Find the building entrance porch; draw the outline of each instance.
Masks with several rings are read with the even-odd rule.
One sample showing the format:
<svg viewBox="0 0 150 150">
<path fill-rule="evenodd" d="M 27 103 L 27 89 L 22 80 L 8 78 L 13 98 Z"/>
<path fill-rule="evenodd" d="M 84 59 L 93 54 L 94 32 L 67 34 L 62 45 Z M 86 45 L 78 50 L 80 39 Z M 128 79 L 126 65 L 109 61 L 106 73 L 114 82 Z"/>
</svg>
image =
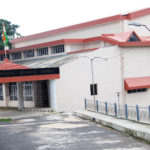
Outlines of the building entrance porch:
<svg viewBox="0 0 150 150">
<path fill-rule="evenodd" d="M 25 107 L 50 107 L 54 110 L 56 110 L 56 96 L 55 83 L 55 79 L 59 79 L 60 77 L 59 73 L 59 69 L 58 67 L 48 68 L 31 68 L 11 62 L 7 59 L 6 59 L 1 63 L 0 68 L 0 106 L 5 107 L 18 107 L 19 111 Z"/>
<path fill-rule="evenodd" d="M 0 106 L 5 107 L 18 107 L 19 110 L 26 108 L 51 108 L 52 110 L 56 110 L 57 106 L 56 99 L 55 80 L 43 80 L 39 81 L 35 81 L 19 82 L 5 83 L 1 84 L 0 92 L 1 94 Z"/>
</svg>

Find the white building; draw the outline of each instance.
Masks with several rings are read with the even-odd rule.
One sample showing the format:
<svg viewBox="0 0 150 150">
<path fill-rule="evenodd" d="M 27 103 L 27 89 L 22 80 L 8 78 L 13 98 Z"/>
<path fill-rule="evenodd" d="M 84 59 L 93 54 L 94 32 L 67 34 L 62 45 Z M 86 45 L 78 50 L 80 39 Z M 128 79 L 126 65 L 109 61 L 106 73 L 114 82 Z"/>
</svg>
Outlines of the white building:
<svg viewBox="0 0 150 150">
<path fill-rule="evenodd" d="M 109 60 L 97 59 L 93 60 L 94 82 L 97 86 L 97 95 L 95 95 L 95 99 L 100 101 L 115 102 L 117 101 L 117 97 L 116 92 L 120 92 L 121 100 L 122 104 L 136 105 L 137 104 L 144 106 L 149 105 L 150 93 L 150 68 L 150 32 L 143 26 L 139 28 L 138 27 L 130 28 L 129 22 L 138 22 L 150 26 L 150 8 L 133 12 L 126 14 L 113 16 L 93 21 L 67 27 L 23 37 L 12 40 L 13 49 L 7 51 L 10 61 L 6 59 L 0 65 L 0 106 L 5 107 L 19 107 L 20 109 L 24 107 L 50 107 L 58 111 L 84 109 L 84 98 L 93 99 L 93 96 L 90 92 L 90 84 L 92 84 L 91 61 L 86 56 L 91 57 L 89 58 L 99 57 L 103 58 L 107 56 Z M 4 58 L 3 50 L 0 55 L 1 62 Z"/>
</svg>

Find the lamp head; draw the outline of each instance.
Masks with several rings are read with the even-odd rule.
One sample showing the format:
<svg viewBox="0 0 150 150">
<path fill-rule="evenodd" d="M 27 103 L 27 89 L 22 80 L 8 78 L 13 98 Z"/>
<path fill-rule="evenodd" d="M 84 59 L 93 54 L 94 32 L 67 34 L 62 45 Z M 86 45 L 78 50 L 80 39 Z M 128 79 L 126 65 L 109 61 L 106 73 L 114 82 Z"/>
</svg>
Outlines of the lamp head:
<svg viewBox="0 0 150 150">
<path fill-rule="evenodd" d="M 144 25 L 143 24 L 135 22 L 131 22 L 129 23 L 128 24 L 128 25 L 140 27 Z"/>
</svg>

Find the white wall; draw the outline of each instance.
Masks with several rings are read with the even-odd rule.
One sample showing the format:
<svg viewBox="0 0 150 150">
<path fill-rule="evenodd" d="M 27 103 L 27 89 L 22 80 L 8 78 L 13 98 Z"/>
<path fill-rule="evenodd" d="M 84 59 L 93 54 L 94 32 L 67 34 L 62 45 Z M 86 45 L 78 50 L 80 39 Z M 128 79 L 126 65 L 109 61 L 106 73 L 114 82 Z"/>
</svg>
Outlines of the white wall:
<svg viewBox="0 0 150 150">
<path fill-rule="evenodd" d="M 3 100 L 2 102 L 0 99 L 0 107 L 6 107 L 6 102 Z"/>
<path fill-rule="evenodd" d="M 8 101 L 8 107 L 18 107 L 18 101 Z"/>
<path fill-rule="evenodd" d="M 24 106 L 25 108 L 29 108 L 32 107 L 30 108 L 35 107 L 35 101 L 24 101 Z"/>
<path fill-rule="evenodd" d="M 124 74 L 126 78 L 131 77 L 135 77 L 150 76 L 150 47 L 126 47 L 128 48 L 123 48 L 124 64 Z"/>
<path fill-rule="evenodd" d="M 130 20 L 125 20 L 124 23 L 124 31 L 132 31 L 132 30 L 136 31 L 138 35 L 143 36 L 149 36 L 150 34 L 150 32 L 144 27 L 137 27 L 129 26 L 128 23 L 131 22 L 135 22 L 147 25 L 147 27 L 149 27 L 150 29 L 150 15 L 145 15 L 147 16 L 144 16 Z"/>
<path fill-rule="evenodd" d="M 95 41 L 97 42 L 93 42 L 85 43 L 85 49 L 89 49 L 96 48 L 104 47 L 104 42 L 100 41 Z"/>
<path fill-rule="evenodd" d="M 146 92 L 132 93 L 128 94 L 126 90 L 126 101 L 129 106 L 133 106 L 138 105 L 144 107 L 148 107 L 150 104 L 150 89 L 146 89 L 148 90 Z"/>
<path fill-rule="evenodd" d="M 27 107 L 35 107 L 35 105 L 34 101 L 24 101 L 24 105 L 25 109 Z M 18 107 L 18 101 L 8 101 L 8 107 Z M 3 103 L 0 103 L 0 106 L 3 106 Z"/>
<path fill-rule="evenodd" d="M 76 43 L 72 44 L 68 44 L 70 45 L 70 52 L 77 51 L 85 49 L 85 44 L 84 43 L 78 44 L 74 44 Z M 69 51 L 68 49 L 67 51 Z"/>
<path fill-rule="evenodd" d="M 82 57 L 74 61 L 64 65 L 60 67 L 60 79 L 56 80 L 56 85 L 58 109 L 61 111 L 64 110 L 72 111 L 74 110 L 83 109 L 84 107 L 84 98 L 90 99 L 93 100 L 93 96 L 90 95 L 91 74 L 91 70 L 90 61 L 86 58 Z M 107 61 L 102 60 L 98 59 L 94 61 L 94 72 L 95 82 L 98 83 L 98 96 L 96 96 L 96 99 L 100 101 L 117 102 L 117 97 L 116 92 L 121 91 L 120 64 L 120 57 L 115 57 Z M 100 56 L 102 57 L 107 56 L 110 58 L 119 54 L 121 49 L 116 46 L 113 47 L 105 48 L 103 48 L 95 52 L 91 52 L 90 54 L 92 57 L 96 56 L 96 57 Z M 83 54 L 86 55 L 86 53 Z"/>
<path fill-rule="evenodd" d="M 75 38 L 73 39 L 78 38 L 76 39 L 83 38 L 87 38 L 92 37 L 99 36 L 104 33 L 116 33 L 121 32 L 120 21 L 114 21 L 116 22 L 111 22 L 106 24 L 102 24 L 89 27 L 76 30 L 74 30 L 58 34 L 47 37 L 42 38 L 28 41 L 24 42 L 17 43 L 13 46 L 16 48 L 32 45 L 41 43 L 53 41 L 62 39 Z"/>
<path fill-rule="evenodd" d="M 124 72 L 125 78 L 140 77 L 146 76 L 150 76 L 150 48 L 148 47 L 130 47 L 128 48 L 124 48 Z M 130 105 L 135 105 L 137 104 L 141 106 L 148 106 L 150 103 L 150 90 L 149 88 L 146 92 L 132 93 L 128 94 L 127 91 L 125 95 L 126 99 L 126 103 Z"/>
</svg>

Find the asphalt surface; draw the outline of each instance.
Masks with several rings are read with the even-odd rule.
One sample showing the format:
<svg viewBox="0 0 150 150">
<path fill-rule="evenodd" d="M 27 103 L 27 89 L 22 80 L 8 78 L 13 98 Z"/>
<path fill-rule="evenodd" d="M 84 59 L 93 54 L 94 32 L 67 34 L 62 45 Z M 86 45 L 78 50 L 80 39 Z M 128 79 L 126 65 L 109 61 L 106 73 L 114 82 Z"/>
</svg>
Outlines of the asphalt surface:
<svg viewBox="0 0 150 150">
<path fill-rule="evenodd" d="M 0 150 L 150 150 L 150 145 L 136 139 L 127 135 L 108 128 L 106 128 L 91 122 L 77 118 L 69 114 L 61 113 L 63 114 L 48 114 L 20 119 L 15 120 L 9 123 L 4 123 L 0 122 Z"/>
</svg>

